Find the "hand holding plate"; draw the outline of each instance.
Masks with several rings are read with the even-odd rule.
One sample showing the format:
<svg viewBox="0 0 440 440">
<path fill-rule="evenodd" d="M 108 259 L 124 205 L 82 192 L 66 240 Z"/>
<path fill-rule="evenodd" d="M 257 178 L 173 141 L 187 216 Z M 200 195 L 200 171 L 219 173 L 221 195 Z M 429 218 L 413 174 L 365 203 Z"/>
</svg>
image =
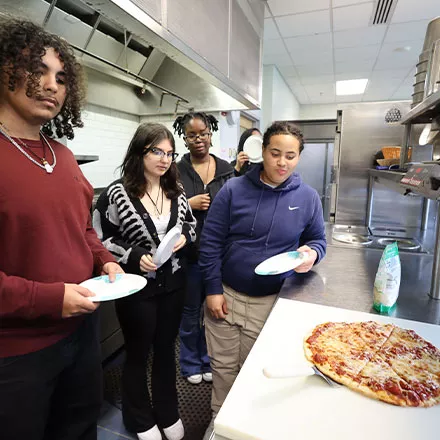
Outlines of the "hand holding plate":
<svg viewBox="0 0 440 440">
<path fill-rule="evenodd" d="M 185 246 L 186 242 L 186 238 L 182 233 L 178 241 L 174 247 L 173 249 L 173 253 L 177 252 L 179 250 Z"/>
<path fill-rule="evenodd" d="M 157 270 L 157 266 L 153 262 L 151 255 L 147 254 L 146 254 L 141 257 L 140 264 L 140 270 L 144 272 L 148 272 L 155 271 Z"/>
<path fill-rule="evenodd" d="M 62 318 L 68 318 L 76 316 L 83 314 L 91 313 L 96 310 L 100 303 L 95 303 L 86 298 L 90 297 L 95 295 L 92 292 L 86 288 L 75 284 L 65 284 L 62 313 Z"/>
<path fill-rule="evenodd" d="M 236 160 L 235 170 L 239 172 L 245 163 L 249 161 L 249 157 L 244 151 L 240 151 L 242 152 L 238 153 Z"/>
<path fill-rule="evenodd" d="M 117 263 L 113 262 L 109 262 L 103 265 L 101 275 L 108 275 L 109 277 L 110 282 L 114 282 L 116 279 L 116 274 L 120 274 L 125 273 L 123 269 Z"/>
<path fill-rule="evenodd" d="M 297 249 L 298 252 L 302 252 L 304 255 L 304 260 L 301 265 L 297 266 L 294 270 L 295 272 L 300 273 L 305 273 L 309 271 L 313 266 L 317 258 L 317 252 L 306 245 L 304 245 Z"/>
</svg>

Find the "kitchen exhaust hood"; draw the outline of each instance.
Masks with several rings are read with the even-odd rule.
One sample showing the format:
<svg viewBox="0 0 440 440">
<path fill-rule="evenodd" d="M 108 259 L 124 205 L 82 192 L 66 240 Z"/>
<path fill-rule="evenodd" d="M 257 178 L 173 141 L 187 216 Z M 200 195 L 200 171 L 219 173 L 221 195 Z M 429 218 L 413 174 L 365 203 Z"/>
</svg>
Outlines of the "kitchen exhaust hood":
<svg viewBox="0 0 440 440">
<path fill-rule="evenodd" d="M 252 96 L 199 55 L 194 53 L 160 24 L 147 14 L 140 14 L 135 18 L 115 3 L 124 3 L 108 0 L 93 1 L 63 0 L 17 0 L 13 2 L 0 0 L 0 12 L 28 18 L 44 26 L 47 30 L 63 37 L 70 43 L 86 68 L 88 79 L 88 102 L 94 104 L 117 109 L 141 116 L 161 113 L 168 114 L 186 111 L 191 108 L 207 111 L 224 110 L 235 110 L 259 107 L 259 90 Z M 156 4 L 155 0 L 137 3 Z M 158 10 L 151 9 L 150 13 L 154 17 Z M 126 5 L 133 3 L 127 0 Z"/>
</svg>

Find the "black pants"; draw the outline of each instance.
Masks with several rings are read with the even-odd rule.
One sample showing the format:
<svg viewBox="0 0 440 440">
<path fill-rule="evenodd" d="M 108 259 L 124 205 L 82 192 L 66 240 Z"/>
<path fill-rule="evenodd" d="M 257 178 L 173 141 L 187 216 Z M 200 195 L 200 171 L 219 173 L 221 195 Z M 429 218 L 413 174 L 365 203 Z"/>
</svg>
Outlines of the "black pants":
<svg viewBox="0 0 440 440">
<path fill-rule="evenodd" d="M 159 295 L 157 297 L 143 298 L 139 295 L 116 301 L 116 310 L 125 339 L 126 357 L 122 378 L 122 411 L 124 423 L 128 430 L 134 432 L 143 432 L 158 424 L 161 428 L 165 428 L 175 423 L 179 419 L 176 383 L 175 343 L 182 313 L 184 297 L 184 290 L 180 289 L 172 292 Z M 148 354 L 152 347 L 154 352 L 151 383 L 151 401 L 147 384 L 146 369 Z"/>
<path fill-rule="evenodd" d="M 79 328 L 73 334 L 51 346 L 29 354 L 4 358 L 0 358 L 0 439 L 7 440 L 95 440 L 97 436 L 97 422 L 102 402 L 102 376 L 100 350 L 97 332 L 98 315 L 94 313 L 86 318 Z"/>
</svg>

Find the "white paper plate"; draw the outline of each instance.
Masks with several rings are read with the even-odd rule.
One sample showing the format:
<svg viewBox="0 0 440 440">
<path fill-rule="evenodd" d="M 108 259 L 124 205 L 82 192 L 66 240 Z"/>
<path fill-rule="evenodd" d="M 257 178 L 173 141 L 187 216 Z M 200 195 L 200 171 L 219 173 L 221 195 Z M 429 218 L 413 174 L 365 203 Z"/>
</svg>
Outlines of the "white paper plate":
<svg viewBox="0 0 440 440">
<path fill-rule="evenodd" d="M 109 301 L 128 296 L 137 292 L 144 288 L 148 281 L 143 276 L 132 274 L 116 274 L 116 280 L 112 283 L 110 282 L 108 275 L 99 276 L 85 281 L 79 285 L 86 288 L 97 295 L 92 297 L 88 297 L 91 301 L 96 302 Z"/>
<path fill-rule="evenodd" d="M 255 273 L 259 275 L 275 275 L 287 272 L 292 270 L 303 263 L 307 256 L 307 252 L 290 251 L 292 252 L 283 253 L 269 258 L 264 261 L 258 265 L 255 269 Z"/>
<path fill-rule="evenodd" d="M 259 163 L 263 161 L 262 152 L 262 138 L 257 135 L 251 135 L 245 142 L 243 146 L 243 151 L 247 154 L 249 158 L 249 162 L 254 163 Z"/>
<path fill-rule="evenodd" d="M 152 259 L 154 264 L 156 264 L 158 268 L 165 263 L 171 256 L 173 252 L 173 249 L 176 244 L 181 236 L 182 230 L 180 226 L 175 226 L 170 229 L 163 239 L 158 247 L 156 252 Z"/>
</svg>

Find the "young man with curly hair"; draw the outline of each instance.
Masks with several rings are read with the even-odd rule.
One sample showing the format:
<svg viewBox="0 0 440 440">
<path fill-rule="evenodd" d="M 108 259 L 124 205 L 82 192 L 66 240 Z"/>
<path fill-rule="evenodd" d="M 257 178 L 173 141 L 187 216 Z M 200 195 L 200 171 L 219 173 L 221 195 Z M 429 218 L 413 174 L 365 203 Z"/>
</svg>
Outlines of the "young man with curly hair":
<svg viewBox="0 0 440 440">
<path fill-rule="evenodd" d="M 30 22 L 6 18 L 0 24 L 0 171 L 0 425 L 2 440 L 91 440 L 97 438 L 96 427 L 102 396 L 102 377 L 96 323 L 96 304 L 86 298 L 94 294 L 77 284 L 97 274 L 107 273 L 112 280 L 121 269 L 112 256 L 102 245 L 91 225 L 90 217 L 93 189 L 81 172 L 71 151 L 51 137 L 54 130 L 57 137 L 73 138 L 73 128 L 82 126 L 80 109 L 84 91 L 82 71 L 67 43 Z"/>
</svg>

